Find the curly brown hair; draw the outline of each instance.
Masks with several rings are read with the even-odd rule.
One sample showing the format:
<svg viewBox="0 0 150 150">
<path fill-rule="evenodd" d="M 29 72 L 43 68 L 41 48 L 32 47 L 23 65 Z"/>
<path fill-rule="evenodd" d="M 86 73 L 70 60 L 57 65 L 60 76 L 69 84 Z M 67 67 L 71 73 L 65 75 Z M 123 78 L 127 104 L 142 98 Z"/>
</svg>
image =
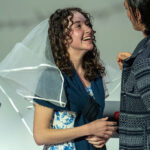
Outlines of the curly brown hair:
<svg viewBox="0 0 150 150">
<path fill-rule="evenodd" d="M 69 19 L 70 19 L 73 25 L 72 17 L 73 19 L 73 12 L 78 12 L 82 14 L 86 19 L 86 20 L 93 31 L 94 34 L 96 32 L 93 30 L 93 26 L 91 23 L 91 17 L 88 13 L 84 12 L 83 11 L 82 9 L 78 8 L 66 8 L 62 9 L 59 9 L 54 12 L 50 17 L 49 22 L 49 26 L 48 33 L 51 47 L 55 62 L 59 69 L 68 76 L 70 77 L 72 76 L 74 71 L 73 66 L 71 62 L 69 57 L 69 53 L 67 51 L 67 47 L 64 41 L 66 39 L 72 40 L 71 36 L 69 35 L 71 31 L 71 27 L 72 26 L 68 27 L 69 24 Z M 95 43 L 96 41 L 94 35 L 93 46 L 94 44 L 93 50 L 87 52 L 83 57 L 82 66 L 85 71 L 85 73 L 84 77 L 89 81 L 91 81 L 95 79 L 97 75 L 100 77 L 102 77 L 105 73 L 105 69 L 100 61 L 99 56 Z M 68 17 L 71 17 L 69 18 L 68 20 Z"/>
</svg>

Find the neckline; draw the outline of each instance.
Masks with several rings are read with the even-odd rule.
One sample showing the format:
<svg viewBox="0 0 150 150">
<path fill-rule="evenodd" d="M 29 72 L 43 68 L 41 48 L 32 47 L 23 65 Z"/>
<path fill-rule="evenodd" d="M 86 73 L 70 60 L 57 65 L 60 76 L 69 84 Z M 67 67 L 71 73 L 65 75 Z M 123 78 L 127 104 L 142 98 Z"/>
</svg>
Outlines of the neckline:
<svg viewBox="0 0 150 150">
<path fill-rule="evenodd" d="M 77 75 L 82 83 L 85 89 L 87 89 L 87 88 L 92 86 L 90 85 L 91 86 L 86 86 L 84 82 L 81 78 L 77 71 L 76 70 Z M 90 83 L 91 85 L 91 82 Z"/>
</svg>

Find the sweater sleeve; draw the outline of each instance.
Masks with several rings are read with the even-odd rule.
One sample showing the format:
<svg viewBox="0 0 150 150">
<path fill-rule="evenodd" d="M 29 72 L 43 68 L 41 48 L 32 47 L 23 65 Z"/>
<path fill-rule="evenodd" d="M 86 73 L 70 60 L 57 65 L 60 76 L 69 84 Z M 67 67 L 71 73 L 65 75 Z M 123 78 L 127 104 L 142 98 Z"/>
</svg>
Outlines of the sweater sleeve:
<svg viewBox="0 0 150 150">
<path fill-rule="evenodd" d="M 135 78 L 137 83 L 137 87 L 141 96 L 141 98 L 147 109 L 147 111 L 150 111 L 150 58 L 146 58 L 141 60 L 136 64 L 134 72 L 135 74 Z"/>
</svg>

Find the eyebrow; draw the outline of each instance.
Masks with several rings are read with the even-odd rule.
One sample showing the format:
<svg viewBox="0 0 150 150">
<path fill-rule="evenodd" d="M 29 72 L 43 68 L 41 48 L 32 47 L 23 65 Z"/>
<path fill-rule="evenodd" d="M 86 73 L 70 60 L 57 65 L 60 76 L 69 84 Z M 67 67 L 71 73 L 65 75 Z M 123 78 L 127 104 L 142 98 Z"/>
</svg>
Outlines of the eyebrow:
<svg viewBox="0 0 150 150">
<path fill-rule="evenodd" d="M 81 21 L 76 21 L 74 22 L 72 23 L 74 24 L 81 23 Z"/>
</svg>

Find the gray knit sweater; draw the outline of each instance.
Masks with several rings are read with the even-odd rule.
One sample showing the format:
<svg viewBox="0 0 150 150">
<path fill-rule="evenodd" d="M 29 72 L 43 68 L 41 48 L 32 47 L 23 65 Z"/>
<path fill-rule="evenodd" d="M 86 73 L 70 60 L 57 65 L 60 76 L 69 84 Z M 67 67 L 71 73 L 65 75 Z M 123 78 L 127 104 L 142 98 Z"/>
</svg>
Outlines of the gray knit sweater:
<svg viewBox="0 0 150 150">
<path fill-rule="evenodd" d="M 120 117 L 119 126 L 120 146 L 120 150 L 150 150 L 150 36 L 148 36 L 140 42 L 134 51 L 131 57 L 125 60 L 123 64 L 122 80 L 121 91 L 121 96 Z"/>
</svg>

